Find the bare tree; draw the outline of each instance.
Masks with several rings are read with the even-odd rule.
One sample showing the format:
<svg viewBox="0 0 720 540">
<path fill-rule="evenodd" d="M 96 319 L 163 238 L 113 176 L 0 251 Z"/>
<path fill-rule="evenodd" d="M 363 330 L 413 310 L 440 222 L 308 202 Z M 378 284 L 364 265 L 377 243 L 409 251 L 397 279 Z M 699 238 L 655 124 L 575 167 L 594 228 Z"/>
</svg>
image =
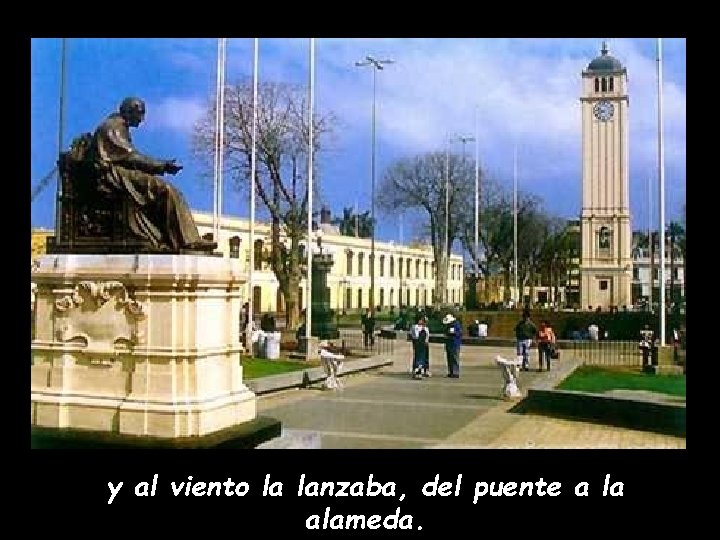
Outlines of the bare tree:
<svg viewBox="0 0 720 540">
<path fill-rule="evenodd" d="M 385 171 L 379 191 L 378 204 L 381 209 L 394 214 L 403 209 L 417 209 L 426 215 L 429 221 L 427 233 L 432 247 L 436 270 L 435 279 L 435 296 L 432 302 L 436 304 L 445 302 L 449 257 L 453 241 L 459 236 L 464 213 L 474 191 L 474 166 L 459 156 L 451 154 L 447 155 L 447 162 L 445 152 L 432 152 L 396 161 Z M 447 201 L 449 209 L 447 227 L 449 242 L 445 243 L 446 221 L 446 177 L 449 185 Z"/>
<path fill-rule="evenodd" d="M 299 318 L 299 283 L 306 270 L 300 243 L 305 238 L 307 229 L 307 158 L 309 135 L 307 116 L 307 98 L 305 89 L 282 83 L 267 82 L 259 85 L 256 142 L 256 194 L 271 216 L 271 245 L 267 258 L 276 277 L 286 305 L 286 321 L 289 328 L 296 328 Z M 249 190 L 251 169 L 253 102 L 252 81 L 246 79 L 225 89 L 225 167 L 238 190 Z M 193 140 L 193 151 L 209 166 L 213 166 L 215 107 L 213 98 L 205 116 L 196 124 Z M 331 133 L 334 120 L 332 113 L 325 116 L 316 115 L 313 119 L 314 152 L 321 150 L 320 140 Z M 317 172 L 313 170 L 313 177 L 317 180 Z"/>
</svg>

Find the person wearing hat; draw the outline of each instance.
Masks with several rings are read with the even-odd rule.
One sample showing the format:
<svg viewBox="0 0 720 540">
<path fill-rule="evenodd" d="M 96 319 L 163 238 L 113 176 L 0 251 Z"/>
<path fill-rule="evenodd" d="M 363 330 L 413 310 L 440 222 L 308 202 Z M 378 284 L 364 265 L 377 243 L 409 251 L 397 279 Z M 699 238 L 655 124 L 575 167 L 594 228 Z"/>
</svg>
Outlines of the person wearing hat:
<svg viewBox="0 0 720 540">
<path fill-rule="evenodd" d="M 325 389 L 341 389 L 343 385 L 336 375 L 342 370 L 344 355 L 334 353 L 329 350 L 330 344 L 325 339 L 318 344 L 318 352 L 327 376 L 324 385 Z"/>
<path fill-rule="evenodd" d="M 459 378 L 459 354 L 462 336 L 462 328 L 458 320 L 452 314 L 447 313 L 442 321 L 445 326 L 445 346 L 448 370 L 447 378 Z"/>
</svg>

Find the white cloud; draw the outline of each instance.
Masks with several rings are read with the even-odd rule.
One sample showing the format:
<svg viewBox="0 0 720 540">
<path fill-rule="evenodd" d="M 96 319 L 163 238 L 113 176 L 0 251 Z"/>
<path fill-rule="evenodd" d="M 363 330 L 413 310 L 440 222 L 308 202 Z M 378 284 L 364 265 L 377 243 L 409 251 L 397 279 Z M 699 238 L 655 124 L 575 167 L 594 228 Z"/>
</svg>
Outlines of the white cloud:
<svg viewBox="0 0 720 540">
<path fill-rule="evenodd" d="M 185 133 L 190 133 L 196 122 L 201 118 L 205 111 L 206 105 L 202 98 L 196 98 L 168 97 L 158 103 L 149 105 L 148 108 L 148 115 L 152 115 L 152 122 L 148 122 L 148 126 L 160 130 L 170 129 Z"/>
</svg>

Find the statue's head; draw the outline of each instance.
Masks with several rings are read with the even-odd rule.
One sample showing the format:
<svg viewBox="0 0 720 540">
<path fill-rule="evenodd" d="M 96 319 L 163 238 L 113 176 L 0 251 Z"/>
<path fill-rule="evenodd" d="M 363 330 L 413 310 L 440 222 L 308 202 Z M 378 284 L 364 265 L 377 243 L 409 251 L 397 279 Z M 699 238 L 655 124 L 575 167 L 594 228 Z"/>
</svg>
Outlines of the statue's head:
<svg viewBox="0 0 720 540">
<path fill-rule="evenodd" d="M 136 127 L 143 121 L 145 114 L 145 104 L 140 98 L 132 97 L 127 97 L 121 102 L 119 109 L 120 114 L 128 123 L 131 127 Z"/>
</svg>

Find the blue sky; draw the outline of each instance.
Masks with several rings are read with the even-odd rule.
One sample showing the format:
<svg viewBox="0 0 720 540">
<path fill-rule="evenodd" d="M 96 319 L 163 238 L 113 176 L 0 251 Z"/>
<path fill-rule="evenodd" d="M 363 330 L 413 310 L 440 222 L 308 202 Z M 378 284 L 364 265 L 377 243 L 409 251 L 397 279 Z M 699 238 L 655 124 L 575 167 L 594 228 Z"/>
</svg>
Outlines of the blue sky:
<svg viewBox="0 0 720 540">
<path fill-rule="evenodd" d="M 316 42 L 315 106 L 318 112 L 332 111 L 339 120 L 333 145 L 325 155 L 318 155 L 320 200 L 338 214 L 345 205 L 369 209 L 370 187 L 372 70 L 353 65 L 368 55 L 396 61 L 377 74 L 376 119 L 377 182 L 385 169 L 396 158 L 443 149 L 446 134 L 477 135 L 481 165 L 494 177 L 512 185 L 514 147 L 517 143 L 519 189 L 542 196 L 549 211 L 564 218 L 578 217 L 581 203 L 580 108 L 581 72 L 599 52 L 603 38 L 318 38 Z M 143 97 L 149 107 L 145 123 L 133 131 L 133 141 L 141 151 L 159 158 L 175 158 L 186 167 L 173 180 L 195 210 L 212 211 L 213 195 L 207 185 L 197 180 L 201 168 L 190 153 L 190 130 L 215 92 L 217 42 L 216 38 L 67 39 L 64 148 L 80 132 L 91 131 L 129 95 Z M 656 38 L 626 39 L 607 39 L 610 52 L 628 69 L 630 136 L 630 186 L 633 229 L 647 228 L 649 215 L 658 220 Z M 662 39 L 666 198 L 666 219 L 680 219 L 686 191 L 686 39 Z M 58 148 L 61 39 L 40 39 L 31 42 L 31 187 L 53 168 Z M 263 37 L 259 42 L 259 79 L 308 85 L 309 39 Z M 230 38 L 227 43 L 226 83 L 252 75 L 252 38 Z M 54 182 L 31 204 L 31 222 L 34 227 L 54 226 Z M 388 240 L 407 240 L 415 233 L 409 216 L 401 229 L 397 215 L 379 215 L 378 237 Z M 224 213 L 248 216 L 247 196 L 228 189 L 224 196 Z M 467 143 L 466 154 L 474 158 L 474 143 Z M 648 179 L 652 182 L 651 206 L 648 201 Z M 480 121 L 475 131 L 475 113 Z"/>
</svg>

